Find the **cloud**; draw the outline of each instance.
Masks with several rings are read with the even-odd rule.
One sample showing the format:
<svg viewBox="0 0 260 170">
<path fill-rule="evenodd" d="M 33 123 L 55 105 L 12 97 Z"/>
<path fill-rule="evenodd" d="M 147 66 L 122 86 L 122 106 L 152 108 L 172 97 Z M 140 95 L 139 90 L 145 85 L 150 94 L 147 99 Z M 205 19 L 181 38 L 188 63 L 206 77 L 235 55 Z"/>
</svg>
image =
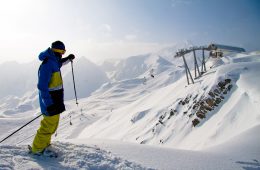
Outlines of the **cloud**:
<svg viewBox="0 0 260 170">
<path fill-rule="evenodd" d="M 112 29 L 110 25 L 108 24 L 104 24 L 100 26 L 99 30 L 102 35 L 108 37 L 112 36 L 112 32 L 111 34 L 112 30 Z"/>
<path fill-rule="evenodd" d="M 137 35 L 131 34 L 127 34 L 126 36 L 125 34 L 125 39 L 129 41 L 133 41 L 137 39 Z"/>
</svg>

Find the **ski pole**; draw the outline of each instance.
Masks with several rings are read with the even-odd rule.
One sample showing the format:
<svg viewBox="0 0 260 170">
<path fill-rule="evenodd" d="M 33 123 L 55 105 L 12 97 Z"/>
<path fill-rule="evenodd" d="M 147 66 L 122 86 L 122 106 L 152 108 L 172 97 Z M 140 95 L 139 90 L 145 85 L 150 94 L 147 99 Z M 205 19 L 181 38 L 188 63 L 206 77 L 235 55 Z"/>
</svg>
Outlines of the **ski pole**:
<svg viewBox="0 0 260 170">
<path fill-rule="evenodd" d="M 16 133 L 29 124 L 41 116 L 43 114 L 38 115 L 36 118 L 35 118 L 30 121 L 18 129 L 8 136 L 2 140 L 0 142 L 1 143 Z"/>
<path fill-rule="evenodd" d="M 72 74 L 73 80 L 74 90 L 76 102 L 76 103 L 78 107 L 79 102 L 78 104 L 77 97 L 76 88 L 75 84 L 74 71 L 73 66 L 73 62 L 71 59 L 71 62 Z"/>
</svg>

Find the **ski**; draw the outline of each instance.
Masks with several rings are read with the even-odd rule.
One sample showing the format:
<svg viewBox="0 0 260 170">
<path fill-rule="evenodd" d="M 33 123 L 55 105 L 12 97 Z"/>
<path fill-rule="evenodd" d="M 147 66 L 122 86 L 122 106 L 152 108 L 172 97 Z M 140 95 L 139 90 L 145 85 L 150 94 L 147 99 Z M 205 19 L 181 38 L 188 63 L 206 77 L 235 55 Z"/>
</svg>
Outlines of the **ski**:
<svg viewBox="0 0 260 170">
<path fill-rule="evenodd" d="M 32 147 L 29 145 L 28 144 L 29 154 L 39 156 L 53 158 L 57 158 L 58 156 L 59 155 L 55 152 L 48 149 L 44 149 L 44 151 L 43 152 L 33 153 L 32 151 Z"/>
</svg>

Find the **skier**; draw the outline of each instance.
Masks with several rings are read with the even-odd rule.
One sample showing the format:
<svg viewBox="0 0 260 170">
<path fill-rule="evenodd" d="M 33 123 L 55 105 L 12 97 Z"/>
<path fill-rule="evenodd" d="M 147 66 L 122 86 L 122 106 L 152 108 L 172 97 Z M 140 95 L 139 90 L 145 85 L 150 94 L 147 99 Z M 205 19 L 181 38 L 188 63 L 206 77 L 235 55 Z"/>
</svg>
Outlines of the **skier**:
<svg viewBox="0 0 260 170">
<path fill-rule="evenodd" d="M 153 75 L 154 69 L 151 69 L 150 71 L 150 75 L 153 79 L 154 77 L 154 73 Z"/>
<path fill-rule="evenodd" d="M 51 141 L 51 137 L 55 132 L 58 126 L 59 122 L 60 114 L 65 110 L 63 88 L 63 83 L 61 75 L 60 69 L 63 65 L 70 62 L 76 57 L 72 54 L 71 54 L 64 58 L 61 56 L 66 52 L 64 43 L 60 41 L 56 41 L 52 43 L 51 47 L 44 51 L 39 54 L 39 59 L 42 63 L 39 68 L 38 73 L 38 80 L 39 100 L 41 111 L 43 115 L 43 119 L 41 121 L 40 126 L 34 139 L 31 147 L 29 147 L 31 153 L 37 155 L 55 156 L 56 154 L 53 150 L 52 152 L 50 145 Z"/>
<path fill-rule="evenodd" d="M 146 85 L 147 80 L 145 76 L 143 79 L 143 84 Z"/>
</svg>

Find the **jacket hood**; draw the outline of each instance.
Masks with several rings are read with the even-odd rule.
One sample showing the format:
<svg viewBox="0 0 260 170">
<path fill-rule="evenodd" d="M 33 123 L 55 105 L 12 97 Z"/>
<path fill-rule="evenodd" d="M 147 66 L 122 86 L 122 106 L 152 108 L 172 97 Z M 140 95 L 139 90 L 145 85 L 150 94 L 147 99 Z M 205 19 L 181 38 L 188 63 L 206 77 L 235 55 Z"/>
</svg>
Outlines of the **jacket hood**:
<svg viewBox="0 0 260 170">
<path fill-rule="evenodd" d="M 57 60 L 55 55 L 51 49 L 49 48 L 44 51 L 40 53 L 38 57 L 40 61 L 42 61 L 46 59 L 46 58 L 54 60 Z"/>
</svg>

